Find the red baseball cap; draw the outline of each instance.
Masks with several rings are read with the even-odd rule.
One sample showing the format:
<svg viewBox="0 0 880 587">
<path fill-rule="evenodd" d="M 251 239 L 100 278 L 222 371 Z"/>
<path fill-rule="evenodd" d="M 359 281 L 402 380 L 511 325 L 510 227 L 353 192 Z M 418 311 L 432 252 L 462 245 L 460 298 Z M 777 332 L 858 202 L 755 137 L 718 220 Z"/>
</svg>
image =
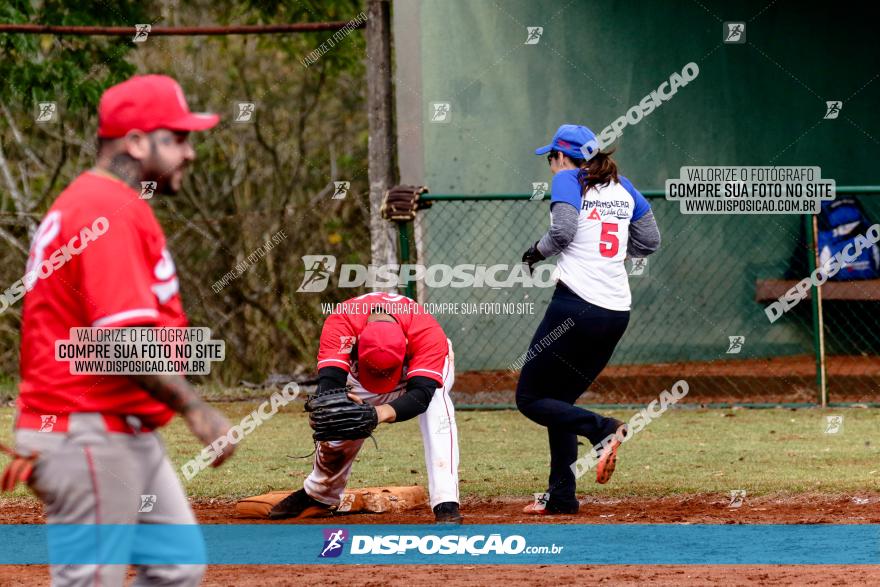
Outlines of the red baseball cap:
<svg viewBox="0 0 880 587">
<path fill-rule="evenodd" d="M 140 75 L 108 88 L 101 97 L 98 109 L 99 123 L 98 136 L 102 138 L 118 138 L 133 130 L 149 132 L 159 129 L 166 129 L 174 131 L 197 131 L 210 129 L 218 123 L 220 117 L 216 114 L 190 112 L 180 85 L 173 78 L 162 75 Z"/>
<path fill-rule="evenodd" d="M 398 384 L 401 377 L 407 342 L 400 325 L 395 322 L 376 321 L 367 323 L 358 340 L 358 360 L 359 368 L 358 379 L 365 389 L 371 393 L 382 394 L 392 391 Z"/>
</svg>

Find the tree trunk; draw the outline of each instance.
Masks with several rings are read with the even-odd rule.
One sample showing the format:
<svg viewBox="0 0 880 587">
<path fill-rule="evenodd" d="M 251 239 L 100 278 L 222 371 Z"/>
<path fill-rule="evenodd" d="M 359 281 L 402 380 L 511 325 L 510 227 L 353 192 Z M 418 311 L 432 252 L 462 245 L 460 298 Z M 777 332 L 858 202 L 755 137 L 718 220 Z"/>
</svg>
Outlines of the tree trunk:
<svg viewBox="0 0 880 587">
<path fill-rule="evenodd" d="M 367 94 L 369 133 L 369 161 L 371 258 L 374 265 L 397 263 L 397 236 L 396 225 L 381 218 L 380 213 L 381 203 L 385 190 L 395 183 L 394 151 L 393 108 L 391 74 L 390 2 L 386 0 L 367 0 L 368 19 L 366 24 Z"/>
</svg>

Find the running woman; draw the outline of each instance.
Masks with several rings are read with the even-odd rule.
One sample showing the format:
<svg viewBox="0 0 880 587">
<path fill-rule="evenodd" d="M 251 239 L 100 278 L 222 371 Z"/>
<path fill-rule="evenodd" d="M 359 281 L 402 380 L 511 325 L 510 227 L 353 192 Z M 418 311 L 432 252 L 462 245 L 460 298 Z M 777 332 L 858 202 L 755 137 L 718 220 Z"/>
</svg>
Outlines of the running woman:
<svg viewBox="0 0 880 587">
<path fill-rule="evenodd" d="M 577 459 L 578 436 L 586 437 L 593 447 L 625 425 L 621 422 L 578 407 L 574 405 L 607 364 L 628 323 L 631 297 L 624 261 L 626 257 L 643 258 L 659 249 L 660 235 L 649 203 L 618 170 L 609 152 L 591 151 L 597 143 L 594 133 L 584 126 L 562 125 L 549 144 L 536 150 L 536 155 L 546 155 L 553 175 L 551 190 L 551 224 L 547 233 L 525 252 L 522 259 L 532 270 L 533 264 L 558 254 L 556 274 L 558 282 L 547 311 L 531 342 L 533 348 L 553 331 L 561 334 L 539 351 L 522 368 L 516 391 L 517 406 L 525 416 L 548 429 L 551 462 L 546 504 L 537 501 L 524 509 L 525 513 L 544 514 L 573 514 L 578 512 L 579 502 L 576 496 L 576 479 L 571 466 Z M 597 483 L 606 483 L 614 471 L 619 443 L 616 439 L 602 452 L 597 468 Z M 594 156 L 586 160 L 581 147 Z"/>
</svg>

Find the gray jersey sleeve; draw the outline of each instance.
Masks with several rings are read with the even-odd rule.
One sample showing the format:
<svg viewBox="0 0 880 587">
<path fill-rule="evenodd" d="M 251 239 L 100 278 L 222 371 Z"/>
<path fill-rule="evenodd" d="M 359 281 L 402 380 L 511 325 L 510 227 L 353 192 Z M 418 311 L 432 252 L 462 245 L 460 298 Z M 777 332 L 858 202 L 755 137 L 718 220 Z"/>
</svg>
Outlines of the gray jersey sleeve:
<svg viewBox="0 0 880 587">
<path fill-rule="evenodd" d="M 570 204 L 563 202 L 554 202 L 551 206 L 551 225 L 548 231 L 538 242 L 537 249 L 546 257 L 550 257 L 559 253 L 574 239 L 578 226 L 578 218 L 579 210 Z"/>
<path fill-rule="evenodd" d="M 627 254 L 631 257 L 642 258 L 646 257 L 659 249 L 660 245 L 660 235 L 658 227 L 652 211 L 650 210 L 638 220 L 629 224 L 629 237 L 627 249 Z"/>
</svg>

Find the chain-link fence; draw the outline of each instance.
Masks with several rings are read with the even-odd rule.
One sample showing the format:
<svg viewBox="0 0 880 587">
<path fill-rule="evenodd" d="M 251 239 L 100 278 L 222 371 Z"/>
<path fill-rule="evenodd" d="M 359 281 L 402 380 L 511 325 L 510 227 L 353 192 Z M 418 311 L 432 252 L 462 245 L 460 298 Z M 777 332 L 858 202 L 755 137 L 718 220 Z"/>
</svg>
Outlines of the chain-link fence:
<svg viewBox="0 0 880 587">
<path fill-rule="evenodd" d="M 822 286 L 820 296 L 811 295 L 771 324 L 764 309 L 815 267 L 813 216 L 783 215 L 681 215 L 677 203 L 666 201 L 660 193 L 648 193 L 662 236 L 662 248 L 643 264 L 626 260 L 633 300 L 630 324 L 609 365 L 581 400 L 590 403 L 636 403 L 651 399 L 681 377 L 691 383 L 688 401 L 706 403 L 821 403 L 823 394 L 833 402 L 877 402 L 880 398 L 879 281 L 843 282 Z M 457 390 L 476 401 L 510 402 L 521 358 L 550 300 L 553 287 L 525 287 L 520 283 L 496 288 L 486 283 L 461 288 L 454 283 L 441 288 L 423 283 L 409 293 L 428 305 L 456 345 Z M 414 224 L 400 226 L 403 261 L 427 266 L 473 264 L 498 277 L 510 276 L 509 270 L 491 267 L 496 264 L 517 265 L 523 251 L 540 237 L 549 225 L 548 201 L 533 201 L 529 195 L 432 195 L 432 207 L 422 212 Z M 871 223 L 880 220 L 880 198 L 867 196 L 877 188 L 840 188 L 837 195 L 859 193 Z"/>
</svg>

